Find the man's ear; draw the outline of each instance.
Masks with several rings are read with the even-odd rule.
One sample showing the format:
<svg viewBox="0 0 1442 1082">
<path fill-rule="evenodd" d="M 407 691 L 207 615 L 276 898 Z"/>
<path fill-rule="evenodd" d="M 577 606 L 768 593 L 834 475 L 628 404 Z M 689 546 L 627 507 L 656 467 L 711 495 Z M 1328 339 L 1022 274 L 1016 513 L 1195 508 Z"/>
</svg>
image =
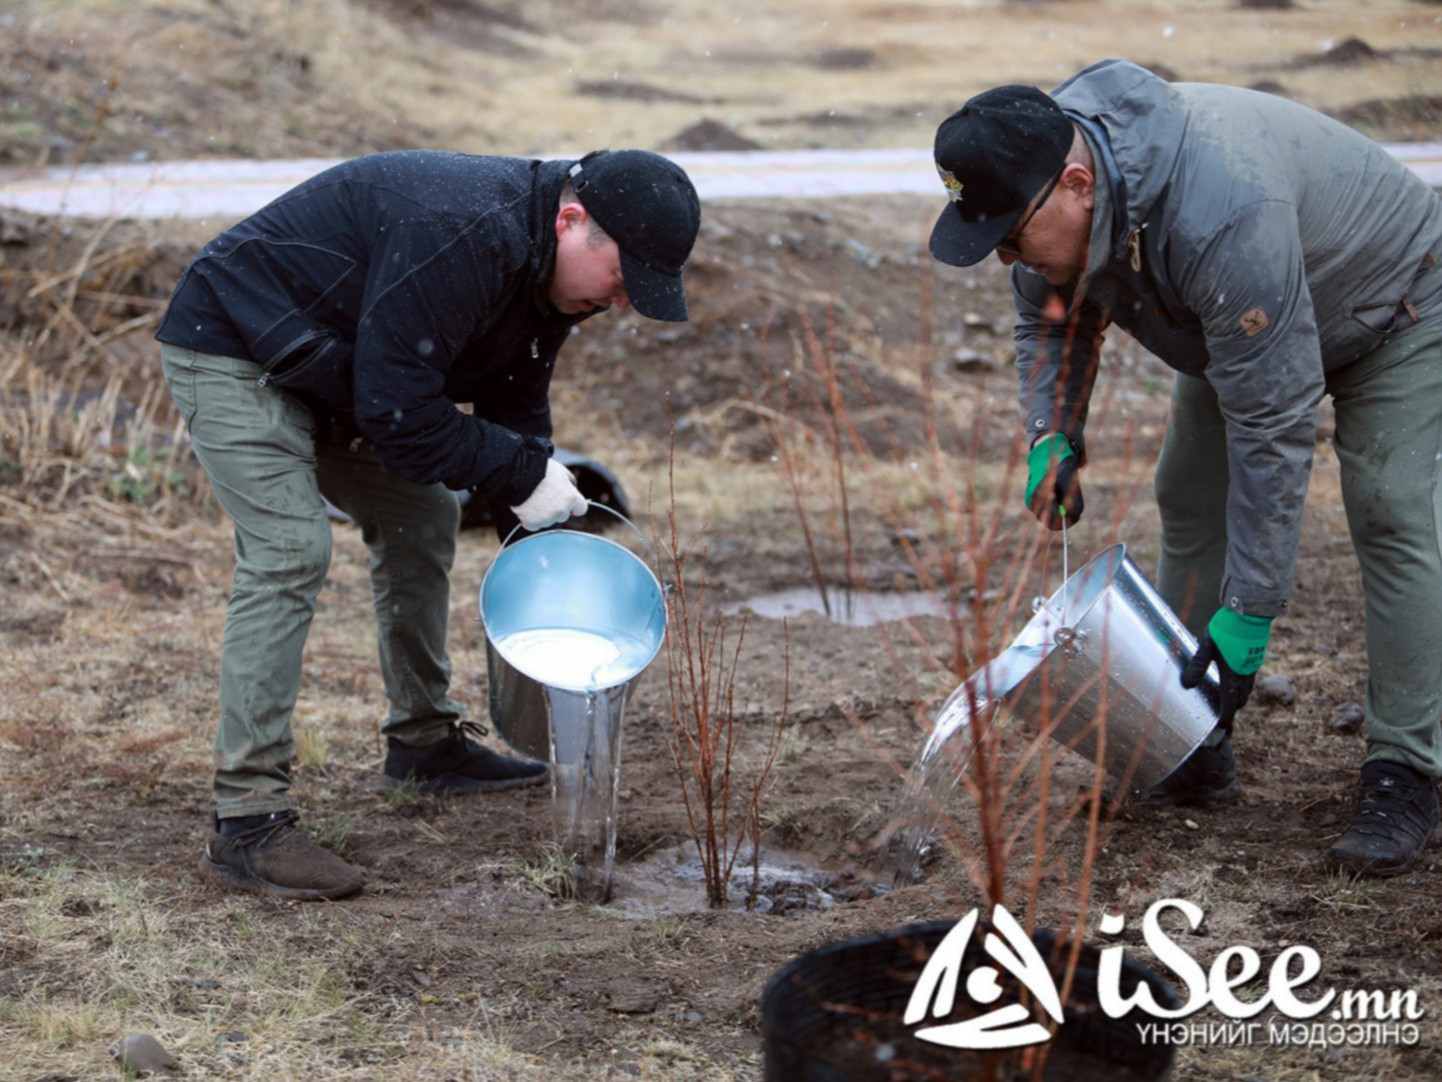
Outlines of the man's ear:
<svg viewBox="0 0 1442 1082">
<path fill-rule="evenodd" d="M 556 233 L 558 237 L 568 230 L 578 227 L 585 227 L 589 221 L 589 217 L 583 205 L 578 202 L 569 202 L 561 205 L 558 210 L 555 225 Z"/>
<path fill-rule="evenodd" d="M 1071 162 L 1064 167 L 1059 184 L 1090 210 L 1094 206 L 1095 176 L 1091 168 L 1080 162 Z"/>
</svg>

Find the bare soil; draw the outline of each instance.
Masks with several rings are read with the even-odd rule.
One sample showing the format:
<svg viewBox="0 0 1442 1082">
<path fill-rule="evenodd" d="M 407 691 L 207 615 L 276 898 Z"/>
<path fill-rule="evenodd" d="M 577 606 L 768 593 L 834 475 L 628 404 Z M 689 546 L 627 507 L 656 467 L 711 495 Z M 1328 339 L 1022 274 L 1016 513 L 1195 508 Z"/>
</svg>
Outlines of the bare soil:
<svg viewBox="0 0 1442 1082">
<path fill-rule="evenodd" d="M 337 524 L 334 564 L 312 632 L 297 725 L 329 749 L 298 769 L 295 797 L 307 826 L 368 872 L 366 891 L 343 903 L 307 907 L 257 898 L 250 918 L 278 942 L 352 938 L 374 944 L 337 977 L 345 997 L 384 1030 L 435 1041 L 483 1016 L 519 1052 L 592 1078 L 651 1077 L 645 1049 L 677 1041 L 671 1078 L 760 1078 L 760 989 L 787 961 L 826 943 L 962 914 L 985 901 L 964 845 L 945 848 L 920 882 L 894 885 L 874 856 L 934 710 L 959 679 L 1003 644 L 1030 597 L 1061 583 L 1062 556 L 1018 509 L 1009 301 L 1000 267 L 937 268 L 924 253 L 934 201 L 893 198 L 710 206 L 689 278 L 694 321 L 675 328 L 620 314 L 590 321 L 564 358 L 555 393 L 559 442 L 615 469 L 642 524 L 666 517 L 669 472 L 696 490 L 677 499 L 688 592 L 729 629 L 742 771 L 754 770 L 776 725 L 787 731 L 760 808 L 767 859 L 797 868 L 795 880 L 768 888 L 759 910 L 707 908 L 698 886 L 666 868 L 695 852 L 671 745 L 673 708 L 663 655 L 634 688 L 626 718 L 615 898 L 609 907 L 565 901 L 535 885 L 552 833 L 546 789 L 398 805 L 376 796 L 383 696 L 373 661 L 365 548 L 352 528 Z M 1253 945 L 1268 962 L 1287 945 L 1311 945 L 1324 960 L 1322 983 L 1342 988 L 1418 990 L 1425 1013 L 1417 1046 L 1246 1047 L 1202 1041 L 1179 1050 L 1177 1079 L 1433 1079 L 1442 1074 L 1442 905 L 1435 863 L 1388 882 L 1359 885 L 1327 875 L 1319 858 L 1348 820 L 1362 737 L 1335 720 L 1363 698 L 1366 666 L 1360 586 L 1337 490 L 1335 456 L 1320 441 L 1292 609 L 1277 624 L 1267 671 L 1290 679 L 1293 702 L 1258 694 L 1238 724 L 1241 801 L 1217 811 L 1121 806 L 1101 843 L 1089 846 L 1073 794 L 1092 783 L 1087 764 L 1061 756 L 1048 799 L 1075 817 L 1048 846 L 1045 882 L 1031 888 L 1032 838 L 1012 839 L 1005 902 L 1045 927 L 1115 904 L 1129 916 L 1128 945 L 1152 899 L 1182 897 L 1203 906 L 1207 920 L 1184 944 L 1204 965 L 1229 945 Z M 0 869 L 94 868 L 141 881 L 156 905 L 200 917 L 229 903 L 193 874 L 206 828 L 219 647 L 231 562 L 227 523 L 174 497 L 137 508 L 58 465 L 29 487 L 0 470 L 0 688 Z M 53 366 L 32 286 L 38 269 L 79 267 L 97 251 L 121 252 L 71 299 L 97 336 L 156 309 L 202 233 L 194 226 L 62 223 L 2 217 L 6 354 Z M 1149 471 L 1165 421 L 1166 370 L 1118 334 L 1104 356 L 1104 404 L 1093 423 L 1087 518 L 1071 533 L 1070 565 L 1121 541 L 1146 572 L 1155 566 Z M 234 100 L 191 71 L 177 80 L 172 116 L 129 114 L 85 143 L 92 157 L 207 153 L 205 110 L 295 104 L 310 71 L 219 4 L 199 30 L 265 75 Z M 774 419 L 788 415 L 806 432 L 805 492 L 822 567 L 831 584 L 894 592 L 953 582 L 959 614 L 863 628 L 811 612 L 783 621 L 734 613 L 750 599 L 813 582 L 811 552 L 776 452 Z M 0 159 L 19 163 L 66 151 L 62 101 L 44 92 L 45 73 L 87 72 L 87 39 L 49 39 L 46 20 L 22 14 L 4 25 L 12 53 L 0 98 L 48 120 L 44 132 L 0 137 Z M 547 31 L 523 6 L 370 3 L 410 35 L 438 34 L 481 53 Z M 487 665 L 474 595 L 497 543 L 488 530 L 465 530 L 453 582 L 452 651 L 457 694 L 484 721 Z M 243 123 L 229 129 L 230 151 L 349 154 L 429 139 L 295 107 L 290 137 L 245 143 Z M 858 465 L 844 520 L 829 475 L 822 362 L 830 363 L 858 444 L 897 466 L 874 483 Z M 1420 50 L 1438 43 L 1435 4 L 1305 5 L 1298 16 L 1355 11 L 1382 48 Z M 79 370 L 93 387 L 120 370 L 132 402 L 156 387 L 146 325 L 113 338 Z M 852 21 L 807 55 L 837 79 L 905 56 L 859 46 L 879 12 L 838 5 Z M 21 998 L 68 980 L 19 936 L 0 941 L 0 996 Z M 987 5 L 976 17 L 1066 33 L 1068 19 L 1112 7 L 1057 2 Z M 1380 138 L 1410 138 L 1438 88 L 1411 75 L 1407 107 L 1371 111 Z M 671 25 L 662 9 L 602 3 L 591 29 Z M 1235 81 L 1291 80 L 1305 57 L 1268 55 Z M 947 814 L 957 838 L 981 834 L 975 802 L 958 793 Z M 634 82 L 700 96 L 674 67 L 638 70 Z M 67 914 L 81 940 L 103 903 L 78 891 Z M 1203 3 L 1213 20 L 1289 19 Z M 219 1053 L 196 1049 L 192 1072 L 225 1074 Z M 54 1062 L 29 1059 L 15 1078 L 53 1077 Z M 612 100 L 617 113 L 645 109 L 636 92 Z M 1207 65 L 1165 53 L 1184 77 Z M 898 19 L 936 13 L 924 5 L 897 5 Z M 957 492 L 950 515 L 926 494 Z M 1331 94 L 1353 78 L 1338 59 Z M 746 71 L 765 73 L 774 58 L 756 54 Z M 1007 814 L 1025 814 L 1027 800 L 1013 791 Z M 1370 86 L 1346 106 L 1378 101 Z"/>
</svg>

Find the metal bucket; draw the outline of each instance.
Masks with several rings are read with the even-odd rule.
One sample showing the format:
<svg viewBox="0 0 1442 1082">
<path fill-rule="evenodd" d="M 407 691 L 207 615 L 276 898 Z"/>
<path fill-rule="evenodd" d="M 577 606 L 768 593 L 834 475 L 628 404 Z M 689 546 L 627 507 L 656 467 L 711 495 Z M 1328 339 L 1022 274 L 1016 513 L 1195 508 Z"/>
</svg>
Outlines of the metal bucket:
<svg viewBox="0 0 1442 1082">
<path fill-rule="evenodd" d="M 1165 779 L 1195 750 L 1218 723 L 1217 671 L 1213 665 L 1200 686 L 1185 690 L 1180 683 L 1181 669 L 1197 649 L 1195 640 L 1118 544 L 1094 557 L 1044 603 L 1011 645 L 970 682 L 973 694 L 990 701 L 1000 699 L 1008 712 L 1093 762 L 1100 757 L 1110 775 L 1138 788 L 1147 788 Z"/>
<path fill-rule="evenodd" d="M 497 732 L 516 750 L 551 764 L 555 840 L 578 867 L 577 893 L 593 901 L 608 897 L 615 850 L 615 813 L 619 776 L 622 717 L 629 689 L 652 661 L 664 641 L 666 617 L 663 588 L 646 563 L 628 549 L 596 534 L 564 529 L 546 531 L 504 544 L 485 574 L 479 593 L 479 611 L 486 635 L 490 716 Z"/>
</svg>

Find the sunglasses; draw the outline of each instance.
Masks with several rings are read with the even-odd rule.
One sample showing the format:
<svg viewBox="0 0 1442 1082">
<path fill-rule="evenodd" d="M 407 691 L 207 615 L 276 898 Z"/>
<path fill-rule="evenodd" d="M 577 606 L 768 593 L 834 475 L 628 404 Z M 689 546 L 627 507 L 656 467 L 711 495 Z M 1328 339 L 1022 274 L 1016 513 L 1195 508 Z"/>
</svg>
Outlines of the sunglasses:
<svg viewBox="0 0 1442 1082">
<path fill-rule="evenodd" d="M 1031 220 L 1047 201 L 1060 180 L 1061 173 L 1057 173 L 1043 190 L 1041 198 L 1030 212 L 1026 214 L 1014 229 L 1010 231 L 1002 241 L 998 243 L 995 250 L 1009 255 L 1020 256 L 1019 248 L 1022 235 Z"/>
</svg>

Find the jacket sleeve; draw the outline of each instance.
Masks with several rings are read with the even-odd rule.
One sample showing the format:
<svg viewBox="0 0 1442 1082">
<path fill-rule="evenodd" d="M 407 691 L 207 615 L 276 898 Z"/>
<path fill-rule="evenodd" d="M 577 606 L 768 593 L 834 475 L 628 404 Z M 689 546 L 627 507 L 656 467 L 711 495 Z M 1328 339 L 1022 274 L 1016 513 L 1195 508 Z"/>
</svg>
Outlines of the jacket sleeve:
<svg viewBox="0 0 1442 1082">
<path fill-rule="evenodd" d="M 1326 386 L 1316 317 L 1308 288 L 1295 208 L 1285 201 L 1261 200 L 1238 209 L 1187 261 L 1173 270 L 1184 304 L 1202 320 L 1208 355 L 1205 377 L 1216 392 L 1226 427 L 1229 479 L 1227 512 L 1228 554 L 1221 600 L 1227 607 L 1250 615 L 1273 617 L 1284 611 L 1293 583 L 1303 507 L 1315 449 L 1318 406 Z"/>
<path fill-rule="evenodd" d="M 1070 439 L 1081 461 L 1085 462 L 1084 431 L 1104 333 L 1108 320 L 1105 312 L 1087 300 L 1058 320 L 1057 315 L 1065 311 L 1066 300 L 1041 276 L 1018 267 L 1013 269 L 1012 280 L 1017 319 L 1015 334 L 1021 415 L 1028 442 L 1049 431 L 1061 432 Z"/>
<path fill-rule="evenodd" d="M 486 312 L 504 301 L 509 271 L 505 248 L 449 221 L 425 221 L 395 225 L 379 243 L 372 262 L 355 349 L 355 413 L 360 432 L 373 443 L 384 465 L 422 485 L 439 482 L 455 490 L 467 489 L 507 505 L 522 502 L 540 480 L 551 451 L 549 413 L 543 402 L 549 383 L 549 364 L 527 400 L 525 434 L 486 417 L 462 413 L 444 393 L 446 373 Z"/>
</svg>

